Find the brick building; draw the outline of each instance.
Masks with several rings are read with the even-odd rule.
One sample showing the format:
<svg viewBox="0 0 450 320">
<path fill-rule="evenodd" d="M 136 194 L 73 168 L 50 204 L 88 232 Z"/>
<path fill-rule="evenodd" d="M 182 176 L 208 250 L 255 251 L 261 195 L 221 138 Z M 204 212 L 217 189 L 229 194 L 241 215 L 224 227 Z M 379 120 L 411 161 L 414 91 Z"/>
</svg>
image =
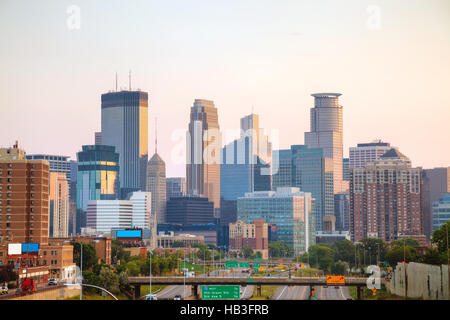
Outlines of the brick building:
<svg viewBox="0 0 450 320">
<path fill-rule="evenodd" d="M 261 219 L 255 219 L 252 224 L 247 224 L 240 220 L 235 223 L 229 223 L 229 251 L 233 252 L 239 252 L 245 248 L 250 248 L 257 252 L 261 252 L 263 259 L 268 259 L 268 224 Z"/>
</svg>

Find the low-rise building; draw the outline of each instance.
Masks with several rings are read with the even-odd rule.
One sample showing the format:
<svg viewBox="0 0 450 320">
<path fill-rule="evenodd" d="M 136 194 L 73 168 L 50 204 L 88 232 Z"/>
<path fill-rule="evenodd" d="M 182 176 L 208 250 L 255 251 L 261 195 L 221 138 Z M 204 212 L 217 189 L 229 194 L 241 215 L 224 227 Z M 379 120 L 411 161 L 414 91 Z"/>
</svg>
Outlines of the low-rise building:
<svg viewBox="0 0 450 320">
<path fill-rule="evenodd" d="M 172 248 L 174 243 L 177 242 L 182 242 L 184 246 L 182 247 L 188 247 L 194 244 L 204 244 L 205 240 L 204 236 L 195 235 L 191 234 L 180 234 L 176 235 L 172 230 L 171 232 L 158 234 L 157 239 L 157 247 L 160 248 Z"/>
<path fill-rule="evenodd" d="M 247 224 L 239 220 L 235 223 L 229 223 L 229 251 L 239 253 L 245 248 L 249 248 L 253 249 L 253 251 L 261 253 L 263 259 L 268 259 L 268 236 L 269 238 L 268 229 L 268 224 L 261 219 L 256 219 L 251 223 Z"/>
</svg>

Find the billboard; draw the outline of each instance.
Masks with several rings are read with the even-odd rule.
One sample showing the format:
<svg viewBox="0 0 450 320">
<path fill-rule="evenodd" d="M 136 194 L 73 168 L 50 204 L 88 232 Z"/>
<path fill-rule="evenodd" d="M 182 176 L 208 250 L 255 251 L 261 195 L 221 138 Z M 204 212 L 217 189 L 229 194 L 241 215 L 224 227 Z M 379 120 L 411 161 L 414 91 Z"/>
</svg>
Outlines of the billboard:
<svg viewBox="0 0 450 320">
<path fill-rule="evenodd" d="M 22 253 L 28 252 L 29 253 L 38 253 L 39 251 L 39 243 L 23 243 L 22 246 Z"/>
<path fill-rule="evenodd" d="M 8 255 L 18 255 L 22 254 L 22 244 L 20 243 L 11 243 L 9 244 L 8 245 Z"/>
<path fill-rule="evenodd" d="M 142 230 L 138 229 L 139 230 L 117 230 L 116 236 L 118 240 L 123 239 L 142 239 Z"/>
</svg>

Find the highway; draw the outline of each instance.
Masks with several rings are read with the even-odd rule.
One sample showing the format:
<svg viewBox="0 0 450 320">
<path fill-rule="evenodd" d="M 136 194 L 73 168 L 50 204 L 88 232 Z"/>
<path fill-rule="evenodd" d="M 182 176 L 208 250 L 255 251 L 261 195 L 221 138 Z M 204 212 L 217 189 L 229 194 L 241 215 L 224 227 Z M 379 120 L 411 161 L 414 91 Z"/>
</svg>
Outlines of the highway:
<svg viewBox="0 0 450 320">
<path fill-rule="evenodd" d="M 280 286 L 275 292 L 271 299 L 272 300 L 308 300 L 309 298 L 309 287 L 305 286 Z"/>
<path fill-rule="evenodd" d="M 342 287 L 340 286 L 336 288 L 332 285 L 325 287 L 321 287 L 319 286 L 315 287 L 316 293 L 316 299 L 321 300 L 346 300 L 351 297 L 349 292 L 348 287 Z"/>
</svg>

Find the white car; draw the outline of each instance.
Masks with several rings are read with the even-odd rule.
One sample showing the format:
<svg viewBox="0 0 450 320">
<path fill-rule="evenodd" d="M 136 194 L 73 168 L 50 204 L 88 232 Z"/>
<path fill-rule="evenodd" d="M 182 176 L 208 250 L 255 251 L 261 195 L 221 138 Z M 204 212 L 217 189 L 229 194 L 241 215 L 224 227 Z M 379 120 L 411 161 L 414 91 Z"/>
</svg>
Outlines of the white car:
<svg viewBox="0 0 450 320">
<path fill-rule="evenodd" d="M 51 278 L 50 280 L 49 278 L 48 285 L 56 285 L 58 284 L 58 280 L 54 278 Z"/>
<path fill-rule="evenodd" d="M 154 294 L 148 294 L 145 296 L 145 300 L 158 300 L 156 295 Z"/>
</svg>

